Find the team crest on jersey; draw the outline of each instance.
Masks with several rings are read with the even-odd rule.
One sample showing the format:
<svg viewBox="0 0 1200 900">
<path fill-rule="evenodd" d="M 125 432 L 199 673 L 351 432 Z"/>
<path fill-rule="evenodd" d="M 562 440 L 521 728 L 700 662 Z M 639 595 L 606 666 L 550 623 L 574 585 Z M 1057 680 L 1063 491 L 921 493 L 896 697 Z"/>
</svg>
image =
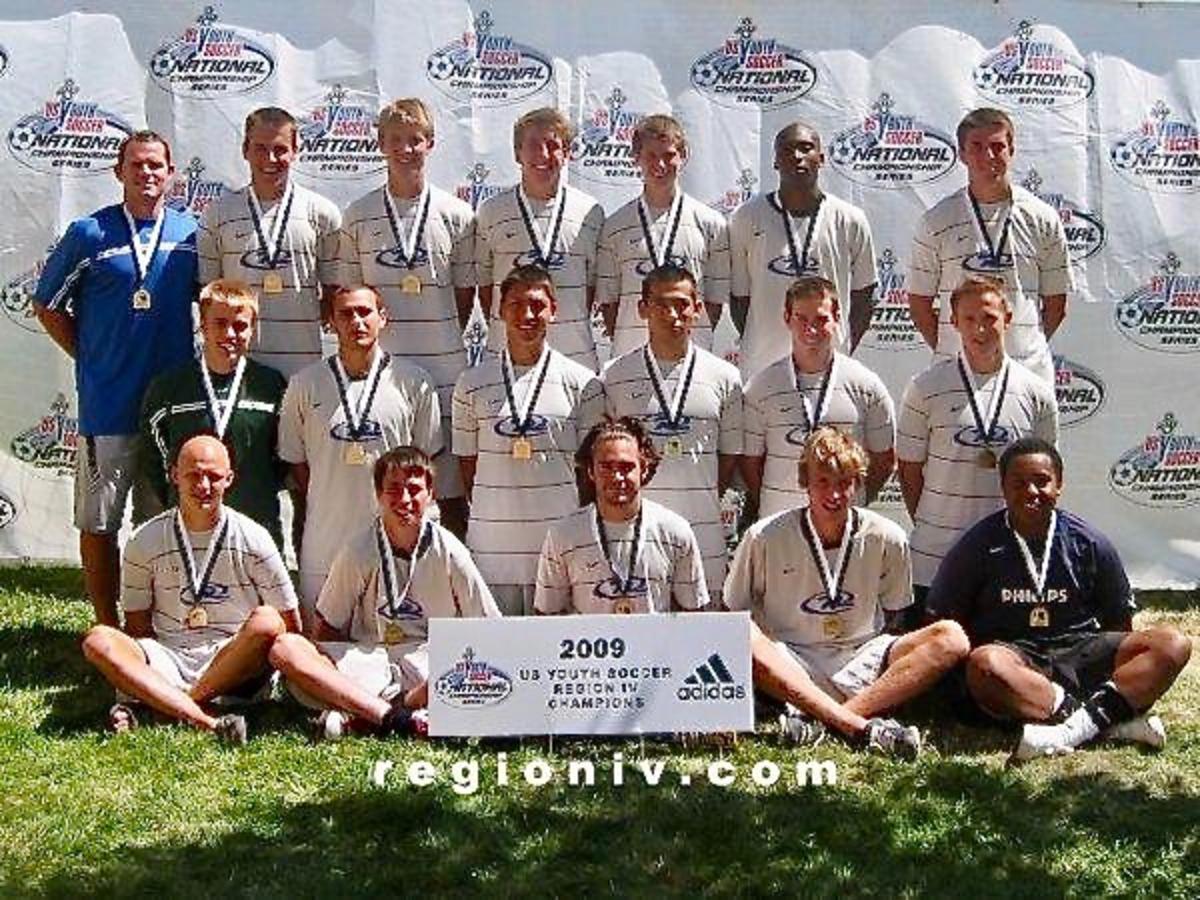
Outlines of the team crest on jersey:
<svg viewBox="0 0 1200 900">
<path fill-rule="evenodd" d="M 1174 253 L 1170 251 L 1159 267 L 1159 272 L 1146 283 L 1123 298 L 1114 307 L 1115 322 L 1119 333 L 1143 348 L 1168 353 L 1188 353 L 1200 350 L 1200 274 L 1179 274 L 1181 263 Z"/>
<path fill-rule="evenodd" d="M 646 429 L 650 435 L 660 437 L 668 437 L 684 435 L 690 433 L 692 420 L 690 416 L 683 415 L 673 423 L 667 413 L 656 414 L 643 416 L 642 421 L 646 424 Z"/>
<path fill-rule="evenodd" d="M 758 182 L 758 178 L 751 168 L 742 168 L 738 178 L 733 186 L 720 195 L 709 202 L 709 207 L 729 217 L 741 205 L 753 196 L 754 189 Z"/>
<path fill-rule="evenodd" d="M 5 281 L 0 287 L 0 306 L 11 321 L 25 330 L 35 334 L 45 334 L 37 320 L 33 305 L 33 300 L 37 284 L 45 264 L 45 260 L 54 249 L 52 244 L 45 256 L 32 267 Z"/>
<path fill-rule="evenodd" d="M 994 449 L 1006 447 L 1013 439 L 1007 427 L 997 422 L 991 433 L 990 440 L 986 438 L 975 425 L 964 426 L 953 437 L 954 442 L 962 446 L 978 449 L 990 447 Z"/>
<path fill-rule="evenodd" d="M 384 170 L 387 165 L 380 152 L 376 129 L 378 118 L 375 102 L 366 103 L 368 95 L 353 92 L 335 83 L 318 103 L 313 104 L 306 116 L 299 121 L 299 151 L 295 164 L 298 172 L 311 177 L 358 178 L 368 177 Z"/>
<path fill-rule="evenodd" d="M 287 269 L 291 267 L 293 260 L 293 253 L 286 245 L 278 247 L 274 266 L 266 249 L 261 246 L 261 242 L 256 241 L 255 246 L 251 247 L 242 253 L 239 260 L 241 265 L 245 268 L 256 270 Z"/>
<path fill-rule="evenodd" d="M 1089 211 L 1060 193 L 1043 189 L 1043 180 L 1037 171 L 1031 168 L 1021 182 L 1022 186 L 1055 209 L 1059 216 L 1065 231 L 1070 259 L 1074 262 L 1081 262 L 1096 254 L 1103 247 L 1106 237 L 1106 229 L 1098 213 Z"/>
<path fill-rule="evenodd" d="M 1060 108 L 1075 104 L 1090 97 L 1095 87 L 1095 77 L 1082 58 L 1072 49 L 1047 40 L 1035 40 L 1033 23 L 1021 20 L 1012 36 L 987 54 L 973 72 L 974 83 L 980 92 L 1001 105 L 1018 108 L 1036 107 Z"/>
<path fill-rule="evenodd" d="M 874 349 L 904 351 L 917 349 L 924 346 L 923 340 L 911 320 L 905 281 L 906 277 L 892 248 L 886 247 L 877 258 L 876 303 L 872 313 L 871 324 L 863 339 L 866 345 Z"/>
<path fill-rule="evenodd" d="M 664 261 L 664 265 L 670 265 L 685 269 L 692 273 L 693 269 L 690 261 L 685 257 L 675 254 L 669 254 Z M 646 276 L 656 267 L 654 261 L 649 258 L 643 258 L 636 263 L 634 269 L 639 276 Z M 635 240 L 639 248 L 644 247 L 643 238 L 639 235 Z M 603 318 L 601 313 L 600 324 L 603 330 Z"/>
<path fill-rule="evenodd" d="M 886 91 L 871 105 L 871 112 L 858 124 L 835 135 L 830 147 L 830 162 L 850 180 L 872 187 L 893 189 L 931 182 L 947 174 L 954 168 L 957 158 L 955 143 L 949 136 L 911 115 L 894 112 L 895 100 Z"/>
<path fill-rule="evenodd" d="M 77 418 L 69 415 L 70 406 L 64 394 L 58 393 L 49 410 L 35 425 L 17 434 L 11 441 L 10 448 L 15 458 L 55 477 L 71 475 L 74 471 L 76 450 L 79 436 Z"/>
<path fill-rule="evenodd" d="M 427 248 L 422 245 L 415 248 L 411 261 L 406 257 L 402 260 L 403 249 L 398 247 L 392 247 L 381 250 L 376 255 L 375 259 L 377 264 L 385 267 L 399 269 L 408 269 L 410 261 L 413 267 L 423 265 L 429 261 L 429 254 Z"/>
<path fill-rule="evenodd" d="M 151 58 L 149 65 L 150 73 L 159 86 L 175 96 L 198 99 L 215 98 L 250 91 L 265 83 L 274 74 L 276 62 L 272 53 L 247 30 L 218 23 L 218 17 L 212 6 L 206 6 L 194 23 L 186 28 L 181 35 L 161 45 Z"/>
<path fill-rule="evenodd" d="M 452 669 L 438 676 L 434 683 L 434 694 L 448 705 L 458 708 L 476 708 L 503 702 L 512 692 L 512 678 L 497 667 L 477 658 L 474 649 L 468 646 Z"/>
<path fill-rule="evenodd" d="M 50 174 L 89 175 L 111 170 L 116 161 L 120 142 L 134 130 L 123 118 L 94 102 L 78 99 L 81 89 L 73 79 L 68 79 L 56 90 L 54 99 L 45 101 L 40 111 L 22 116 L 7 132 L 7 143 L 10 153 L 21 163 L 37 171 Z"/>
<path fill-rule="evenodd" d="M 1162 508 L 1186 507 L 1200 502 L 1200 436 L 1178 434 L 1179 422 L 1173 412 L 1166 412 L 1156 425 L 1154 433 L 1147 435 L 1140 445 L 1123 453 L 1109 471 L 1109 484 L 1114 493 L 1126 500 L 1139 505 Z"/>
<path fill-rule="evenodd" d="M 379 421 L 372 419 L 368 416 L 362 420 L 357 434 L 352 434 L 349 423 L 343 420 L 333 425 L 329 431 L 330 437 L 335 441 L 356 443 L 379 439 L 383 437 L 383 427 Z"/>
<path fill-rule="evenodd" d="M 641 176 L 632 152 L 632 138 L 634 130 L 645 114 L 627 108 L 629 97 L 615 84 L 602 103 L 584 112 L 585 122 L 571 144 L 571 169 L 580 177 L 586 180 L 616 186 L 629 186 L 639 184 Z"/>
<path fill-rule="evenodd" d="M 187 214 L 198 220 L 209 206 L 218 199 L 227 188 L 222 182 L 204 178 L 205 165 L 199 157 L 193 157 L 187 165 L 177 173 L 166 196 L 166 206 L 179 212 Z"/>
<path fill-rule="evenodd" d="M 1061 426 L 1067 427 L 1079 424 L 1095 415 L 1104 405 L 1106 397 L 1106 386 L 1098 373 L 1083 365 L 1056 354 L 1053 358 L 1055 373 L 1055 392 Z"/>
<path fill-rule="evenodd" d="M 647 579 L 635 575 L 627 582 L 613 574 L 608 578 L 596 584 L 593 589 L 593 596 L 606 601 L 610 601 L 625 598 L 639 598 L 648 596 L 648 584 Z"/>
<path fill-rule="evenodd" d="M 529 437 L 548 433 L 550 421 L 547 417 L 537 414 L 531 414 L 528 421 L 520 430 L 510 415 L 505 415 L 499 418 L 493 426 L 494 433 L 505 438 L 514 438 L 522 436 Z"/>
<path fill-rule="evenodd" d="M 694 88 L 719 104 L 730 106 L 750 104 L 765 108 L 777 108 L 794 103 L 810 92 L 817 84 L 817 69 L 800 51 L 785 44 L 773 37 L 755 36 L 758 28 L 749 17 L 743 17 L 731 35 L 718 47 L 695 60 L 690 69 L 690 81 Z"/>
<path fill-rule="evenodd" d="M 1200 132 L 1194 122 L 1171 118 L 1170 108 L 1160 99 L 1151 109 L 1139 127 L 1124 134 L 1111 145 L 1109 152 L 1110 161 L 1117 173 L 1140 188 L 1163 193 L 1189 193 L 1200 189 Z"/>
<path fill-rule="evenodd" d="M 2 493 L 0 493 L 0 530 L 11 524 L 17 517 L 18 513 L 18 509 L 14 501 Z"/>
<path fill-rule="evenodd" d="M 495 22 L 487 9 L 475 17 L 472 28 L 453 41 L 435 50 L 426 60 L 427 77 L 436 88 L 456 100 L 490 106 L 511 104 L 535 95 L 547 87 L 553 75 L 553 64 L 543 52 L 517 42 L 510 36 L 494 32 Z"/>
<path fill-rule="evenodd" d="M 390 606 L 386 603 L 377 609 L 377 613 L 384 619 L 390 621 L 404 621 L 421 620 L 425 618 L 424 608 L 419 604 L 406 595 L 397 603 Z"/>
<path fill-rule="evenodd" d="M 820 263 L 816 248 L 814 246 L 798 266 L 790 252 L 773 258 L 767 264 L 767 269 L 774 274 L 789 278 L 795 278 L 821 275 Z"/>
<path fill-rule="evenodd" d="M 836 615 L 854 609 L 855 595 L 851 592 L 843 589 L 838 591 L 836 598 L 830 598 L 826 591 L 822 590 L 810 596 L 801 602 L 801 609 L 805 612 L 816 615 Z"/>
<path fill-rule="evenodd" d="M 482 203 L 504 189 L 500 186 L 487 183 L 491 173 L 484 163 L 478 162 L 465 173 L 466 181 L 456 186 L 454 192 L 457 197 L 470 205 L 473 210 L 477 210 Z"/>
<path fill-rule="evenodd" d="M 547 259 L 543 260 L 537 251 L 532 248 L 515 256 L 513 262 L 513 267 L 528 265 L 537 265 L 542 266 L 551 272 L 559 270 L 565 267 L 567 262 L 567 255 L 561 250 L 556 248 L 552 250 Z"/>
</svg>

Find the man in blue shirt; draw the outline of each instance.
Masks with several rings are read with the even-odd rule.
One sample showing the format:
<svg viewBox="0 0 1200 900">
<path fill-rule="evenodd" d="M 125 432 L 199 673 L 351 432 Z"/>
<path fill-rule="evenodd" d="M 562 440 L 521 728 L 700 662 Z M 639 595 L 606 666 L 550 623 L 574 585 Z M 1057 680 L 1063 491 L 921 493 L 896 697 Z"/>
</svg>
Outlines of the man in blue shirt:
<svg viewBox="0 0 1200 900">
<path fill-rule="evenodd" d="M 80 442 L 76 456 L 75 511 L 86 587 L 99 624 L 118 626 L 119 552 L 116 538 L 134 477 L 139 407 L 152 377 L 189 359 L 193 353 L 191 309 L 196 290 L 195 220 L 165 207 L 164 200 L 174 170 L 167 141 L 153 131 L 138 131 L 123 140 L 114 171 L 123 188 L 123 201 L 72 222 L 47 261 L 35 292 L 35 312 L 48 334 L 75 362 Z"/>
<path fill-rule="evenodd" d="M 1097 737 L 1135 740 L 1160 749 L 1166 741 L 1161 719 L 1144 715 L 1187 665 L 1191 643 L 1176 630 L 1163 626 L 1133 632 L 1131 619 L 1136 608 L 1119 556 L 1108 539 L 1075 515 L 1055 508 L 1062 488 L 1063 460 L 1053 445 L 1037 437 L 1025 437 L 1011 444 L 1000 457 L 999 470 L 1006 508 L 984 518 L 965 533 L 944 558 L 927 596 L 929 616 L 955 619 L 965 628 L 973 648 L 966 665 L 966 685 L 977 706 L 994 718 L 1026 722 L 1013 761 L 1066 753 Z"/>
</svg>

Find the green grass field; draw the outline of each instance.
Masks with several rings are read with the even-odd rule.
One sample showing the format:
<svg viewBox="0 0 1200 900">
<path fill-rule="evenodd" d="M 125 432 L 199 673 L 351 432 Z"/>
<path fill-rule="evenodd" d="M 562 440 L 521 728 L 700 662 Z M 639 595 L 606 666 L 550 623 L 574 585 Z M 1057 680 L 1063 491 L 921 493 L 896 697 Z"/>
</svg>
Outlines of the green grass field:
<svg viewBox="0 0 1200 900">
<path fill-rule="evenodd" d="M 304 896 L 487 892 L 494 894 L 695 894 L 1020 896 L 1119 894 L 1200 896 L 1200 660 L 1195 659 L 1160 707 L 1169 731 L 1168 748 L 1159 755 L 1109 746 L 1012 770 L 1003 766 L 1013 735 L 949 725 L 926 706 L 911 715 L 928 733 L 932 749 L 913 766 L 856 754 L 834 740 L 798 753 L 766 737 L 742 741 L 723 757 L 737 767 L 737 780 L 726 789 L 707 783 L 706 770 L 723 753 L 660 742 L 578 742 L 438 743 L 361 739 L 317 747 L 307 743 L 300 711 L 277 704 L 250 712 L 251 743 L 243 750 L 222 750 L 209 737 L 177 727 L 155 727 L 113 738 L 100 730 L 111 694 L 80 658 L 77 636 L 89 622 L 77 571 L 49 569 L 0 570 L 0 895 Z M 1164 620 L 1200 637 L 1200 598 L 1175 594 L 1144 598 L 1138 624 Z M 831 760 L 839 767 L 837 786 L 798 786 L 792 776 L 796 761 Z M 472 761 L 479 764 L 479 790 L 464 796 L 453 791 L 445 770 Z M 410 787 L 404 774 L 409 762 L 425 759 L 443 771 L 434 787 Z M 559 775 L 544 788 L 525 785 L 520 768 L 544 757 Z M 595 760 L 596 786 L 570 786 L 566 781 L 567 760 Z M 777 762 L 784 774 L 773 787 L 754 785 L 750 770 L 760 759 Z M 665 761 L 661 785 L 650 788 L 635 767 L 641 759 Z M 624 755 L 625 787 L 611 786 L 613 753 Z M 496 785 L 497 753 L 506 754 L 512 786 Z M 368 775 L 380 760 L 395 764 L 381 788 Z"/>
</svg>

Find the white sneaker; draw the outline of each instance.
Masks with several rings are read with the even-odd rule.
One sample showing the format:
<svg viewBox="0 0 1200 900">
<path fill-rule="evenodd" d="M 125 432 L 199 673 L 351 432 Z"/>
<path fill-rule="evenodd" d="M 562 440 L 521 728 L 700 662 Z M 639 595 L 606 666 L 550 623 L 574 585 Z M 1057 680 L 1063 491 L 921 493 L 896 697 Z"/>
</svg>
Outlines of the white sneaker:
<svg viewBox="0 0 1200 900">
<path fill-rule="evenodd" d="M 1165 726 L 1158 715 L 1143 715 L 1121 723 L 1109 729 L 1103 734 L 1103 738 L 1110 740 L 1142 744 L 1159 751 L 1165 746 L 1166 738 Z"/>
<path fill-rule="evenodd" d="M 318 742 L 325 741 L 337 741 L 343 738 L 347 730 L 346 725 L 348 717 L 340 710 L 332 709 L 326 709 L 313 722 L 312 736 L 314 741 Z"/>
<path fill-rule="evenodd" d="M 1065 755 L 1072 753 L 1075 748 L 1067 739 L 1064 731 L 1061 726 L 1050 726 L 1034 724 L 1027 724 L 1023 727 L 1021 739 L 1009 759 L 1010 763 L 1024 762 L 1035 758 Z"/>
</svg>

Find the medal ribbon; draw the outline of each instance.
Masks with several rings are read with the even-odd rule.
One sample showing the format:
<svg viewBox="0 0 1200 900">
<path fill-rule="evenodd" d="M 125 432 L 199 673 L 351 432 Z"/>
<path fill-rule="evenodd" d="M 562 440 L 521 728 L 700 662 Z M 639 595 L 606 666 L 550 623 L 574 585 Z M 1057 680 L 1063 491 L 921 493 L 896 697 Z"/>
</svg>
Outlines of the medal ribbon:
<svg viewBox="0 0 1200 900">
<path fill-rule="evenodd" d="M 986 416 L 982 415 L 977 399 L 977 391 L 969 367 L 960 351 L 957 358 L 958 369 L 965 389 L 976 428 L 986 445 L 990 442 L 998 421 L 1007 389 L 1010 360 L 1006 355 L 996 379 L 997 387 L 993 390 Z"/>
<path fill-rule="evenodd" d="M 633 590 L 634 582 L 641 551 L 641 541 L 644 507 L 640 506 L 635 521 L 627 574 L 623 579 L 616 568 L 602 517 L 597 505 L 595 509 L 595 522 L 600 545 L 606 561 L 614 578 L 618 583 L 621 593 L 627 595 Z"/>
<path fill-rule="evenodd" d="M 427 222 L 431 200 L 430 189 L 427 183 L 417 201 L 414 220 L 407 235 L 402 235 L 399 225 L 399 219 L 393 199 L 385 186 L 383 193 L 385 208 L 391 228 L 396 241 L 396 250 L 401 261 L 409 271 L 415 267 L 415 258 Z"/>
<path fill-rule="evenodd" d="M 395 555 L 381 517 L 376 518 L 376 541 L 385 596 L 385 604 L 377 610 L 389 619 L 395 619 L 398 615 L 400 606 L 409 596 L 418 561 L 432 543 L 432 529 L 428 520 L 422 520 L 416 544 L 410 562 L 407 577 L 402 591 L 397 595 L 396 589 L 397 581 Z"/>
<path fill-rule="evenodd" d="M 159 210 L 147 241 L 144 245 L 139 238 L 136 221 L 126 207 L 121 206 L 129 232 L 131 253 L 135 271 L 135 290 L 142 287 L 161 243 L 166 210 L 164 205 Z"/>
<path fill-rule="evenodd" d="M 677 383 L 674 396 L 668 404 L 663 384 L 664 380 L 648 344 L 643 346 L 644 362 L 663 415 L 667 417 L 667 424 L 674 428 L 683 417 L 683 413 L 692 382 L 697 358 L 694 345 L 689 343 L 688 351 L 684 361 L 684 375 Z"/>
<path fill-rule="evenodd" d="M 814 431 L 820 426 L 826 415 L 831 401 L 832 392 L 831 388 L 835 380 L 835 369 L 837 365 L 837 355 L 835 351 L 831 356 L 831 362 L 824 375 L 818 390 L 815 412 L 810 405 L 807 395 L 800 389 L 799 380 L 799 374 L 793 365 L 791 370 L 794 390 L 799 394 L 806 422 L 806 428 L 809 433 Z"/>
<path fill-rule="evenodd" d="M 262 220 L 263 216 L 262 211 L 252 186 L 247 188 L 247 199 L 252 221 L 261 250 L 266 256 L 270 270 L 276 268 L 282 252 L 282 238 L 285 232 L 290 215 L 294 194 L 294 185 L 289 181 L 283 196 L 277 205 L 273 225 L 273 234 L 269 239 L 263 228 Z"/>
<path fill-rule="evenodd" d="M 827 597 L 833 602 L 840 594 L 850 559 L 849 549 L 857 533 L 860 522 L 856 509 L 851 508 L 849 520 L 844 527 L 836 563 L 837 576 L 835 581 L 818 534 L 811 517 L 811 507 L 805 507 L 801 523 L 801 532 L 818 567 L 818 572 Z"/>
<path fill-rule="evenodd" d="M 656 268 L 664 265 L 669 261 L 681 220 L 683 200 L 683 195 L 682 191 L 677 190 L 675 199 L 668 215 L 667 225 L 664 233 L 666 237 L 661 253 L 656 245 L 651 232 L 648 210 L 643 197 L 639 197 L 637 204 L 637 210 L 647 250 L 651 260 Z"/>
<path fill-rule="evenodd" d="M 223 439 L 234 409 L 237 403 L 246 365 L 245 356 L 238 358 L 233 378 L 226 399 L 223 404 L 218 400 L 207 365 L 202 354 L 198 362 L 206 398 L 207 410 L 217 436 Z"/>
<path fill-rule="evenodd" d="M 783 204 L 782 200 L 776 191 L 775 197 L 776 205 L 780 212 L 788 240 L 790 254 L 796 274 L 801 276 L 807 269 L 809 253 L 814 234 L 816 224 L 824 199 L 823 195 L 818 198 L 817 205 L 809 217 L 807 229 L 801 252 L 797 252 L 798 241 L 795 231 L 795 219 Z"/>
<path fill-rule="evenodd" d="M 534 380 L 534 385 L 527 395 L 523 410 L 519 414 L 515 394 L 515 379 L 512 369 L 512 361 L 506 348 L 501 355 L 501 373 L 507 401 L 509 406 L 509 416 L 518 434 L 524 436 L 529 426 L 536 404 L 544 383 L 550 362 L 550 348 L 548 344 L 543 347 L 541 356 L 537 364 L 538 370 Z"/>
<path fill-rule="evenodd" d="M 565 184 L 559 187 L 552 207 L 548 238 L 544 242 L 529 207 L 528 200 L 522 187 L 517 186 L 517 202 L 532 248 L 537 256 L 539 264 L 548 268 L 550 259 L 558 242 L 565 210 L 565 201 L 566 189 Z"/>
<path fill-rule="evenodd" d="M 1027 543 L 1021 534 L 1008 523 L 1019 549 L 1039 602 L 1045 602 L 1045 591 L 1056 528 L 1057 514 L 1052 509 L 1042 559 L 1036 567 L 1032 554 Z"/>
<path fill-rule="evenodd" d="M 229 517 L 222 507 L 220 520 L 213 538 L 208 547 L 202 565 L 199 579 L 195 565 L 194 554 L 187 531 L 184 525 L 181 512 L 177 510 L 173 523 L 178 552 L 181 558 L 187 580 L 187 586 L 191 590 L 193 598 L 193 606 L 201 606 L 203 596 L 211 577 L 219 551 L 226 538 L 229 526 Z"/>
<path fill-rule="evenodd" d="M 994 246 L 985 222 L 981 208 L 975 197 L 968 190 L 968 194 L 976 222 L 988 252 L 989 259 L 998 266 L 1008 244 L 1012 217 L 1011 205 L 1008 213 L 1002 225 L 998 243 Z"/>
<path fill-rule="evenodd" d="M 351 436 L 357 442 L 373 405 L 374 398 L 384 371 L 390 361 L 390 355 L 375 347 L 365 386 L 360 396 L 357 410 L 351 404 L 349 396 L 349 381 L 339 355 L 335 354 L 329 358 L 328 363 L 333 373 L 341 404 Z"/>
</svg>

